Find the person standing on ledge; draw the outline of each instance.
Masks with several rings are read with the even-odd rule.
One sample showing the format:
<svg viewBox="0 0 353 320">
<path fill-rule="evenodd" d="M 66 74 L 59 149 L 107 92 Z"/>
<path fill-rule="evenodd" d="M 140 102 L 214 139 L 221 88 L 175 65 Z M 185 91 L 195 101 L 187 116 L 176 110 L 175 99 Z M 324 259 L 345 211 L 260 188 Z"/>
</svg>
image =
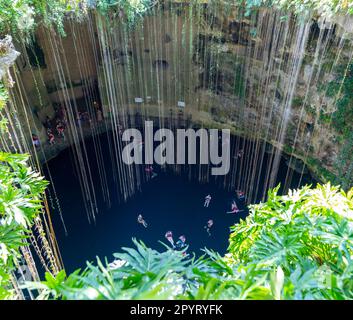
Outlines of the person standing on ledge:
<svg viewBox="0 0 353 320">
<path fill-rule="evenodd" d="M 40 141 L 38 136 L 37 135 L 32 133 L 32 142 L 36 149 L 39 149 L 40 147 Z"/>
<path fill-rule="evenodd" d="M 49 144 L 51 145 L 55 144 L 55 137 L 51 131 L 48 132 L 48 136 Z"/>
</svg>

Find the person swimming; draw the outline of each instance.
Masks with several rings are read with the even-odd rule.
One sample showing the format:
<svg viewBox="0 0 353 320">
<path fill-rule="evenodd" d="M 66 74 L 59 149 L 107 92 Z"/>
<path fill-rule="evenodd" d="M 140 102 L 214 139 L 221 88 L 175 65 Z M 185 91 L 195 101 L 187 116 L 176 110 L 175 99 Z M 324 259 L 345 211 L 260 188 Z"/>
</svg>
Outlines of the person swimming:
<svg viewBox="0 0 353 320">
<path fill-rule="evenodd" d="M 242 201 L 245 200 L 245 194 L 244 192 L 240 190 L 237 190 L 235 191 L 238 198 L 238 199 Z"/>
<path fill-rule="evenodd" d="M 204 207 L 209 207 L 210 202 L 212 198 L 210 194 L 206 196 L 205 199 L 204 203 Z"/>
<path fill-rule="evenodd" d="M 158 174 L 154 172 L 153 166 L 148 166 L 145 168 L 145 172 L 149 173 L 151 177 L 151 179 L 155 178 Z"/>
<path fill-rule="evenodd" d="M 139 224 L 142 224 L 146 229 L 148 226 L 147 222 L 146 222 L 141 214 L 139 214 L 137 220 Z"/>
<path fill-rule="evenodd" d="M 240 210 L 237 205 L 235 201 L 233 200 L 231 207 L 231 211 L 226 212 L 232 214 L 236 214 L 245 210 Z"/>
<path fill-rule="evenodd" d="M 175 247 L 179 250 L 182 250 L 185 246 L 186 248 L 186 239 L 184 235 L 181 235 L 176 243 Z"/>
<path fill-rule="evenodd" d="M 244 154 L 244 150 L 242 149 L 238 151 L 237 156 L 237 157 L 242 158 Z"/>
<path fill-rule="evenodd" d="M 213 225 L 213 221 L 211 218 L 209 221 L 208 219 L 207 225 L 203 227 L 206 229 L 206 230 L 209 236 L 211 236 L 210 230 Z"/>
<path fill-rule="evenodd" d="M 173 236 L 173 235 L 171 231 L 167 231 L 165 235 L 165 237 L 169 242 L 172 246 L 174 250 L 175 246 Z"/>
</svg>

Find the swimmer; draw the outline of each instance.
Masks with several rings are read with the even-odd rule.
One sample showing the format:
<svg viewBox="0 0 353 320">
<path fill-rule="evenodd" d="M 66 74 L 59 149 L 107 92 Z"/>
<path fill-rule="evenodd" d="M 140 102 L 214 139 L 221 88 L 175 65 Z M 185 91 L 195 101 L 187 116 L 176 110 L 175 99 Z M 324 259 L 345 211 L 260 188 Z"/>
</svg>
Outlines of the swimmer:
<svg viewBox="0 0 353 320">
<path fill-rule="evenodd" d="M 173 238 L 173 235 L 171 231 L 167 231 L 165 235 L 165 237 L 171 244 L 174 250 L 175 246 Z"/>
<path fill-rule="evenodd" d="M 152 179 L 158 175 L 158 174 L 154 172 L 153 166 L 147 166 L 145 169 L 146 172 L 150 174 Z"/>
<path fill-rule="evenodd" d="M 210 230 L 213 225 L 213 221 L 211 218 L 209 221 L 208 219 L 207 225 L 203 227 L 206 229 L 206 230 L 209 236 L 211 236 Z"/>
<path fill-rule="evenodd" d="M 231 207 L 231 211 L 226 212 L 232 214 L 236 214 L 245 210 L 239 210 L 239 209 L 235 201 L 233 201 Z"/>
<path fill-rule="evenodd" d="M 146 229 L 148 225 L 147 222 L 146 222 L 141 214 L 139 214 L 137 220 L 139 224 L 142 224 Z"/>
<path fill-rule="evenodd" d="M 236 190 L 236 193 L 239 200 L 245 200 L 245 193 L 244 192 L 240 190 Z"/>
<path fill-rule="evenodd" d="M 207 195 L 205 198 L 204 207 L 208 207 L 212 198 L 211 195 Z"/>
<path fill-rule="evenodd" d="M 176 248 L 180 250 L 184 248 L 185 246 L 186 248 L 186 239 L 184 235 L 181 235 L 176 243 Z"/>
<path fill-rule="evenodd" d="M 242 158 L 242 157 L 244 154 L 244 150 L 242 149 L 238 151 L 237 156 L 237 157 Z"/>
</svg>

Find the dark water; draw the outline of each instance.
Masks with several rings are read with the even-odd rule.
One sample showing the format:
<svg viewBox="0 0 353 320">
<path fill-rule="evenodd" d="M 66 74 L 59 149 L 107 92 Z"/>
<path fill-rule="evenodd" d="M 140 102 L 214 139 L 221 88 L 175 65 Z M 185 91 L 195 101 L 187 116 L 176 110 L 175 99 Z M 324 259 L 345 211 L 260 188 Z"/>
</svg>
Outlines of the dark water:
<svg viewBox="0 0 353 320">
<path fill-rule="evenodd" d="M 175 241 L 181 235 L 185 235 L 189 248 L 189 252 L 195 252 L 198 256 L 202 253 L 200 249 L 205 247 L 216 250 L 221 253 L 225 253 L 228 245 L 229 227 L 247 215 L 247 210 L 244 203 L 237 201 L 239 208 L 245 210 L 237 215 L 226 214 L 234 197 L 234 192 L 225 191 L 223 187 L 212 177 L 210 183 L 202 184 L 195 179 L 189 180 L 187 173 L 176 175 L 172 172 L 161 172 L 159 168 L 155 166 L 158 176 L 143 184 L 141 191 L 125 203 L 119 203 L 113 181 L 109 181 L 112 191 L 112 205 L 110 209 L 106 207 L 99 192 L 97 192 L 99 209 L 96 219 L 96 224 L 89 224 L 86 214 L 79 183 L 75 170 L 71 152 L 69 148 L 52 160 L 48 164 L 60 203 L 68 233 L 66 237 L 57 210 L 53 209 L 53 222 L 64 263 L 66 271 L 70 272 L 80 267 L 84 267 L 86 261 L 95 261 L 96 256 L 102 258 L 107 257 L 109 262 L 113 260 L 112 253 L 121 251 L 121 247 L 133 246 L 132 237 L 142 240 L 149 246 L 157 250 L 163 251 L 164 247 L 158 241 L 167 242 L 164 237 L 166 231 L 172 230 Z M 284 181 L 287 168 L 282 158 L 278 181 Z M 106 168 L 108 176 L 112 176 L 108 149 L 103 151 L 106 157 Z M 137 223 L 137 215 L 141 213 L 149 225 L 147 229 Z M 213 219 L 214 223 L 209 237 L 204 227 L 209 219 Z M 204 199 L 210 193 L 212 198 L 209 208 L 203 207 Z M 89 156 L 94 157 L 94 149 L 88 139 L 87 144 Z M 292 183 L 296 187 L 299 180 L 299 174 L 294 173 Z M 94 181 L 99 181 L 98 172 L 93 166 Z M 311 182 L 310 176 L 305 176 L 302 184 Z M 104 134 L 101 138 L 102 143 L 106 146 L 106 138 Z"/>
</svg>

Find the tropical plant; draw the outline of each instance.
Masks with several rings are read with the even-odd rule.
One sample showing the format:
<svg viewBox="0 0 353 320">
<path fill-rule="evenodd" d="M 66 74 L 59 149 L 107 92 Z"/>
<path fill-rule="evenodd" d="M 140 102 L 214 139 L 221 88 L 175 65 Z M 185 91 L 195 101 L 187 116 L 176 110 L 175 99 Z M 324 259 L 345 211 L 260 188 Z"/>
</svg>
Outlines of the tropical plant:
<svg viewBox="0 0 353 320">
<path fill-rule="evenodd" d="M 52 25 L 56 26 L 60 33 L 64 33 L 63 22 L 66 14 L 70 12 L 79 15 L 84 7 L 78 5 L 83 1 L 75 0 L 63 0 L 65 1 L 57 0 L 0 0 L 0 34 L 8 34 L 6 33 L 25 35 L 33 31 L 36 26 L 41 23 L 48 25 Z"/>
<path fill-rule="evenodd" d="M 12 272 L 16 270 L 16 266 L 21 255 L 20 250 L 21 246 L 28 245 L 27 241 L 27 237 L 36 218 L 42 210 L 42 196 L 47 185 L 47 183 L 38 173 L 34 171 L 27 165 L 28 155 L 12 154 L 0 152 L 0 299 L 9 298 L 13 297 L 13 293 L 11 282 Z"/>
<path fill-rule="evenodd" d="M 16 297 L 14 288 L 16 283 L 13 273 L 18 268 L 18 260 L 22 257 L 21 247 L 28 246 L 27 238 L 31 231 L 32 226 L 43 209 L 42 200 L 47 183 L 41 176 L 28 165 L 29 156 L 25 154 L 12 154 L 0 151 L 0 299 L 12 298 Z M 12 81 L 8 71 L 17 56 L 12 49 L 11 37 L 7 37 L 1 44 L 0 49 L 2 49 L 1 56 L 11 55 L 11 59 L 7 59 L 7 63 L 2 64 L 0 72 L 2 79 L 0 79 L 0 134 L 8 133 L 7 122 L 7 118 L 3 116 L 2 111 L 5 107 L 9 96 L 8 91 Z"/>
</svg>

